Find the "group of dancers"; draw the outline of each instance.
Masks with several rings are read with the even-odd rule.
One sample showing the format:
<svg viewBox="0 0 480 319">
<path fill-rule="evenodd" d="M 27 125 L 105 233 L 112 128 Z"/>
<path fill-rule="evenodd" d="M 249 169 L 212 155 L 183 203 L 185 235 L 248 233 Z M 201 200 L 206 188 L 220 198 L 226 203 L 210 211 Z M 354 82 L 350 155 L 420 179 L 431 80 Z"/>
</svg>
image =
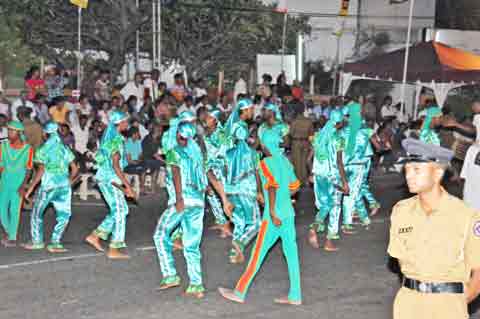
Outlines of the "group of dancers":
<svg viewBox="0 0 480 319">
<path fill-rule="evenodd" d="M 254 118 L 254 103 L 248 99 L 241 99 L 224 124 L 221 120 L 221 111 L 214 109 L 208 112 L 204 125 L 206 132 L 204 137 L 200 142 L 196 131 L 197 119 L 187 110 L 172 120 L 161 141 L 167 169 L 166 186 L 168 194 L 167 208 L 160 216 L 153 238 L 157 252 L 162 278 L 159 289 L 167 289 L 181 285 L 173 254 L 174 249 L 183 249 L 189 281 L 185 294 L 199 298 L 204 296 L 200 246 L 203 232 L 205 207 L 207 202 L 222 237 L 232 236 L 231 248 L 228 255 L 231 263 L 240 264 L 245 261 L 246 247 L 257 237 L 247 266 L 234 289 L 218 288 L 222 296 L 236 302 L 244 302 L 249 287 L 269 250 L 280 238 L 288 267 L 290 286 L 288 295 L 274 300 L 278 303 L 296 305 L 302 304 L 298 250 L 296 242 L 295 215 L 292 197 L 301 187 L 292 165 L 284 152 L 283 145 L 289 130 L 277 105 L 268 102 L 264 107 L 264 121 L 258 130 L 259 149 L 254 149 L 248 142 L 250 134 L 249 123 Z M 8 127 L 8 142 L 2 144 L 0 151 L 1 187 L 0 206 L 3 226 L 9 237 L 4 239 L 4 245 L 14 245 L 17 235 L 18 215 L 23 199 L 28 199 L 38 185 L 31 218 L 31 242 L 23 246 L 30 250 L 46 249 L 53 254 L 66 251 L 61 241 L 71 215 L 71 191 L 79 176 L 73 153 L 61 142 L 56 123 L 45 124 L 44 131 L 46 142 L 34 153 L 22 138 L 23 125 L 18 122 L 9 122 Z M 313 162 L 313 183 L 317 213 L 309 227 L 308 242 L 315 248 L 320 248 L 319 233 L 326 232 L 325 251 L 337 251 L 334 241 L 342 234 L 354 234 L 353 220 L 356 216 L 366 228 L 371 222 L 364 199 L 368 204 L 372 215 L 381 207 L 370 192 L 368 178 L 373 152 L 370 140 L 373 132 L 362 119 L 361 105 L 353 101 L 344 107 L 332 111 L 328 122 L 311 139 L 311 158 Z M 95 179 L 110 210 L 104 221 L 86 237 L 85 241 L 99 251 L 104 251 L 103 241 L 110 240 L 106 256 L 112 259 L 126 259 L 125 246 L 126 221 L 129 209 L 126 198 L 136 196 L 123 170 L 127 163 L 122 133 L 128 129 L 128 115 L 119 111 L 113 111 L 95 157 L 97 171 Z M 43 235 L 43 214 L 48 204 L 53 204 L 56 212 L 56 222 L 49 245 L 45 246 Z M 33 166 L 37 167 L 32 182 L 27 186 Z"/>
</svg>

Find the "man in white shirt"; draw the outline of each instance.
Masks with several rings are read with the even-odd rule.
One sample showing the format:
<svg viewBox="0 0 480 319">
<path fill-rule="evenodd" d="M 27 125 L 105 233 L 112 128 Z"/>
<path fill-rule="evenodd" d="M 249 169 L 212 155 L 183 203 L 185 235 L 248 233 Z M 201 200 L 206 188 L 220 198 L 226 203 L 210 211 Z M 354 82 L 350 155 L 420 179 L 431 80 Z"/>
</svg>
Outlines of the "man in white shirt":
<svg viewBox="0 0 480 319">
<path fill-rule="evenodd" d="M 26 107 L 31 109 L 32 110 L 31 117 L 34 118 L 36 117 L 35 107 L 33 103 L 26 98 L 27 93 L 26 91 L 22 91 L 20 97 L 13 102 L 11 106 L 11 114 L 12 120 L 17 121 L 18 121 L 18 109 L 21 107 Z"/>
<path fill-rule="evenodd" d="M 460 177 L 465 180 L 463 194 L 463 199 L 467 205 L 475 209 L 480 210 L 480 198 L 479 194 L 480 186 L 480 101 L 477 101 L 472 104 L 472 110 L 474 114 L 473 123 L 473 127 L 469 125 L 465 125 L 457 122 L 452 118 L 445 118 L 441 125 L 445 127 L 456 128 L 471 134 L 476 134 L 476 140 L 467 151 Z"/>
<path fill-rule="evenodd" d="M 385 97 L 384 102 L 381 108 L 381 116 L 383 121 L 390 119 L 396 119 L 397 113 L 397 108 L 393 105 L 392 104 L 392 99 L 390 96 L 386 96 L 388 97 Z"/>
<path fill-rule="evenodd" d="M 177 115 L 178 115 L 185 111 L 189 111 L 195 114 L 196 113 L 196 109 L 193 104 L 193 97 L 191 96 L 187 96 L 185 99 L 183 104 L 179 107 L 177 111 Z"/>
<path fill-rule="evenodd" d="M 143 105 L 144 93 L 144 89 L 142 76 L 140 73 L 136 73 L 133 81 L 130 81 L 122 88 L 120 92 L 124 99 L 124 100 L 128 100 L 129 97 L 133 95 L 133 96 L 137 97 L 137 103 L 135 111 L 138 113 Z"/>
<path fill-rule="evenodd" d="M 81 115 L 80 114 L 78 123 L 72 123 L 72 125 L 71 130 L 74 136 L 75 140 L 75 149 L 78 153 L 83 154 L 84 154 L 88 151 L 87 146 L 89 136 L 88 117 L 85 115 Z"/>
</svg>

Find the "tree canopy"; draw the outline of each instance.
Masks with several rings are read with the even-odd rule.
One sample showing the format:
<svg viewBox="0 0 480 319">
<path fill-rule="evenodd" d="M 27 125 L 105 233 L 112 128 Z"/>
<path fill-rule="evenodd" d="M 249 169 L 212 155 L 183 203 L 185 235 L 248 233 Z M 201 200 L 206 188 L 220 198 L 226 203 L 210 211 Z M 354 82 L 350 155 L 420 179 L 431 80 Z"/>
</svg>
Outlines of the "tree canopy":
<svg viewBox="0 0 480 319">
<path fill-rule="evenodd" d="M 164 60 L 177 59 L 186 66 L 189 72 L 201 76 L 223 69 L 227 70 L 241 68 L 254 63 L 257 53 L 280 53 L 283 16 L 274 12 L 275 6 L 264 5 L 261 0 L 188 0 L 188 2 L 178 1 L 163 8 L 162 15 L 162 51 Z M 83 11 L 82 38 L 82 48 L 91 52 L 104 52 L 108 57 L 107 66 L 116 72 L 120 70 L 128 54 L 135 53 L 136 31 L 141 31 L 141 51 L 152 52 L 152 28 L 151 24 L 152 4 L 151 0 L 139 0 L 140 7 L 136 8 L 136 0 L 98 0 L 89 2 L 89 7 Z M 7 1 L 2 10 L 6 16 L 17 17 L 12 23 L 17 29 L 23 43 L 27 45 L 35 54 L 43 56 L 53 62 L 66 63 L 75 55 L 77 46 L 77 9 L 67 1 L 49 0 L 37 1 L 25 0 Z M 295 49 L 297 32 L 309 33 L 307 18 L 289 17 L 287 32 L 287 54 Z"/>
</svg>

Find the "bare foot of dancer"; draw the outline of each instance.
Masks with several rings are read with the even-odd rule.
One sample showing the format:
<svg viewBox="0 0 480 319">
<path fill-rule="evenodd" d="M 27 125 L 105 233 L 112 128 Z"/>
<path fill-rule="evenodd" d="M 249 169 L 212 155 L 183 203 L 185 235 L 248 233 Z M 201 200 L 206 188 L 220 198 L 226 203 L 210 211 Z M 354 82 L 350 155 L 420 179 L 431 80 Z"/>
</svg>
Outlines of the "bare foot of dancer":
<svg viewBox="0 0 480 319">
<path fill-rule="evenodd" d="M 109 259 L 129 259 L 130 257 L 129 255 L 124 253 L 120 252 L 120 250 L 116 248 L 109 248 L 109 249 L 106 255 Z"/>
<path fill-rule="evenodd" d="M 334 245 L 332 240 L 328 239 L 327 239 L 324 245 L 324 250 L 328 252 L 334 252 L 338 251 L 338 248 Z"/>
<path fill-rule="evenodd" d="M 316 233 L 315 229 L 310 229 L 308 233 L 308 241 L 311 246 L 316 249 L 320 248 L 320 244 L 319 244 L 317 232 Z"/>
<path fill-rule="evenodd" d="M 283 296 L 285 297 L 282 297 L 274 299 L 274 303 L 287 305 L 291 305 L 298 306 L 302 304 L 302 302 L 300 301 L 293 301 L 289 300 L 287 296 Z"/>
<path fill-rule="evenodd" d="M 244 303 L 244 300 L 237 296 L 232 289 L 223 288 L 219 287 L 218 290 L 222 297 L 228 300 L 239 303 Z"/>
<path fill-rule="evenodd" d="M 93 246 L 96 250 L 100 252 L 104 252 L 104 248 L 102 247 L 101 242 L 99 237 L 92 233 L 93 234 L 91 234 L 85 238 L 85 240 L 89 245 Z"/>
</svg>

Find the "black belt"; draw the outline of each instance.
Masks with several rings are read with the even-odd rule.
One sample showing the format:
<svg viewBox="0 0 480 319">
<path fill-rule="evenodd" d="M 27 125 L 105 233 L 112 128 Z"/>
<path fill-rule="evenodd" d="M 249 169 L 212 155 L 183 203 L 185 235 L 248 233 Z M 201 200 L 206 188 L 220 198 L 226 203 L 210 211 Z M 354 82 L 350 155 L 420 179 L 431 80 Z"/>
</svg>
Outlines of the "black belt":
<svg viewBox="0 0 480 319">
<path fill-rule="evenodd" d="M 460 294 L 464 293 L 464 287 L 463 283 L 458 282 L 448 283 L 434 283 L 424 282 L 417 280 L 404 277 L 403 286 L 410 289 L 423 293 L 455 293 Z"/>
</svg>

